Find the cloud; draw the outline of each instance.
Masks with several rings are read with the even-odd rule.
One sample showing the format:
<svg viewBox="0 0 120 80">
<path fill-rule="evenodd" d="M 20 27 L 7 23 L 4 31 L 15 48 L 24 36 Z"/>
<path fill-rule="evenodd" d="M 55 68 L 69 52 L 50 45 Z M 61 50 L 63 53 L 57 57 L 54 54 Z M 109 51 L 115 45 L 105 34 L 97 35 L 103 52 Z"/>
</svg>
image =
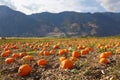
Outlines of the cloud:
<svg viewBox="0 0 120 80">
<path fill-rule="evenodd" d="M 99 0 L 99 1 L 102 7 L 103 6 L 107 11 L 116 12 L 120 12 L 120 0 Z"/>
<path fill-rule="evenodd" d="M 98 0 L 0 0 L 0 4 L 9 6 L 11 8 L 15 10 L 17 10 L 25 13 L 28 14 L 36 13 L 45 12 L 47 11 L 48 12 L 56 13 L 66 11 L 70 11 L 85 12 L 94 12 L 105 11 L 104 8 L 107 9 L 104 7 L 105 8 L 101 7 L 105 5 L 103 5 L 104 0 L 100 0 L 98 3 Z M 103 1 L 103 2 L 102 3 L 101 1 Z M 100 4 L 101 2 L 101 5 Z"/>
</svg>

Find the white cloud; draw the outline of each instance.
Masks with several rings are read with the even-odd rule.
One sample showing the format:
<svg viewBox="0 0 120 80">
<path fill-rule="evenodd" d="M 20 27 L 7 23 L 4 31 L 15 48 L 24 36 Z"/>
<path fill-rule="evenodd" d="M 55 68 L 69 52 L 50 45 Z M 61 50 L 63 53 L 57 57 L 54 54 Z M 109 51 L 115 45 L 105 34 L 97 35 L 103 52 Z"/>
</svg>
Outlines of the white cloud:
<svg viewBox="0 0 120 80">
<path fill-rule="evenodd" d="M 120 0 L 99 0 L 102 7 L 103 6 L 107 11 L 116 12 L 120 12 Z"/>
<path fill-rule="evenodd" d="M 15 10 L 17 10 L 23 12 L 27 14 L 38 13 L 47 11 L 50 12 L 56 13 L 64 11 L 70 11 L 85 12 L 93 12 L 104 11 L 104 9 L 100 5 L 97 0 L 0 0 L 0 4 L 6 5 L 10 7 Z"/>
</svg>

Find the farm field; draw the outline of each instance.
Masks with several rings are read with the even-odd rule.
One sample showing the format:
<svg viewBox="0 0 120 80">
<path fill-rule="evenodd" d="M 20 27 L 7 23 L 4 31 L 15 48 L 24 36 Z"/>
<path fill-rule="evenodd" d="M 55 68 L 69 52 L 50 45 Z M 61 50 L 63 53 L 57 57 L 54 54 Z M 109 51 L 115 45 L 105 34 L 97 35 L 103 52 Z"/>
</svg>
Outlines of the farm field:
<svg viewBox="0 0 120 80">
<path fill-rule="evenodd" d="M 30 39 L 25 38 L 19 39 L 21 38 L 15 38 L 1 39 L 0 42 L 0 80 L 120 80 L 120 38 L 118 37 L 104 37 L 98 38 L 100 37 L 88 37 L 84 38 L 28 38 Z"/>
</svg>

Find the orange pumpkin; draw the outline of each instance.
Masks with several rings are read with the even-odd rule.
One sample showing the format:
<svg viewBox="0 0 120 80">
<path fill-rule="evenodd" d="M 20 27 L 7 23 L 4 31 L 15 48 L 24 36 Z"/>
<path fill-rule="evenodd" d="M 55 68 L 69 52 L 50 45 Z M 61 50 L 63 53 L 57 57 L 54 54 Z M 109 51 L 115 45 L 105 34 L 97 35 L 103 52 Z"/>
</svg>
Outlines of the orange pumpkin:
<svg viewBox="0 0 120 80">
<path fill-rule="evenodd" d="M 50 54 L 55 54 L 57 52 L 54 50 L 50 50 Z"/>
<path fill-rule="evenodd" d="M 46 56 L 49 56 L 50 54 L 50 52 L 49 51 L 45 51 L 42 53 Z"/>
<path fill-rule="evenodd" d="M 48 62 L 44 59 L 41 59 L 37 61 L 37 65 L 40 66 L 46 65 L 47 63 Z"/>
<path fill-rule="evenodd" d="M 19 58 L 21 56 L 17 53 L 13 53 L 12 56 L 14 58 Z"/>
<path fill-rule="evenodd" d="M 8 50 L 6 51 L 2 53 L 1 52 L 1 57 L 8 57 L 10 54 L 11 52 L 12 51 Z"/>
<path fill-rule="evenodd" d="M 109 57 L 113 54 L 110 52 L 105 52 L 106 56 Z"/>
<path fill-rule="evenodd" d="M 93 51 L 93 49 L 89 47 L 85 48 L 85 50 L 89 52 L 92 51 Z"/>
<path fill-rule="evenodd" d="M 105 53 L 101 53 L 100 56 L 100 58 L 106 58 L 106 54 Z"/>
<path fill-rule="evenodd" d="M 72 53 L 72 57 L 80 57 L 80 53 L 77 51 L 73 51 Z"/>
<path fill-rule="evenodd" d="M 87 50 L 81 50 L 81 55 L 85 55 L 89 53 Z"/>
<path fill-rule="evenodd" d="M 6 64 L 10 64 L 15 61 L 15 59 L 11 57 L 12 58 L 6 58 L 5 61 Z"/>
<path fill-rule="evenodd" d="M 108 59 L 106 58 L 100 58 L 100 59 L 99 63 L 103 64 L 107 64 L 108 63 Z"/>
<path fill-rule="evenodd" d="M 63 49 L 65 53 L 68 53 L 69 52 L 68 49 Z"/>
<path fill-rule="evenodd" d="M 22 59 L 30 60 L 30 61 L 34 60 L 33 56 L 27 55 L 28 56 L 24 56 Z"/>
<path fill-rule="evenodd" d="M 54 49 L 59 49 L 59 46 L 58 45 L 54 45 L 53 48 Z"/>
<path fill-rule="evenodd" d="M 44 55 L 43 51 L 44 52 L 42 49 L 41 52 L 40 50 L 38 54 L 43 55 Z"/>
<path fill-rule="evenodd" d="M 65 50 L 61 49 L 59 51 L 60 56 L 61 55 L 65 54 Z"/>
<path fill-rule="evenodd" d="M 27 53 L 26 52 L 22 52 L 18 54 L 21 56 L 19 57 L 23 57 L 27 55 Z"/>
<path fill-rule="evenodd" d="M 104 52 L 100 54 L 100 58 L 106 58 L 111 56 L 113 54 L 110 52 Z"/>
<path fill-rule="evenodd" d="M 72 56 L 70 58 L 71 61 L 77 61 L 77 58 Z"/>
<path fill-rule="evenodd" d="M 73 62 L 71 60 L 67 59 L 66 59 L 62 61 L 60 66 L 61 66 L 62 69 L 72 69 L 73 67 Z"/>
<path fill-rule="evenodd" d="M 32 67 L 27 64 L 24 64 L 20 66 L 18 70 L 18 75 L 21 76 L 25 76 L 29 74 L 32 70 Z"/>
<path fill-rule="evenodd" d="M 7 47 L 5 47 L 4 50 L 5 51 L 9 50 L 9 48 Z"/>
</svg>

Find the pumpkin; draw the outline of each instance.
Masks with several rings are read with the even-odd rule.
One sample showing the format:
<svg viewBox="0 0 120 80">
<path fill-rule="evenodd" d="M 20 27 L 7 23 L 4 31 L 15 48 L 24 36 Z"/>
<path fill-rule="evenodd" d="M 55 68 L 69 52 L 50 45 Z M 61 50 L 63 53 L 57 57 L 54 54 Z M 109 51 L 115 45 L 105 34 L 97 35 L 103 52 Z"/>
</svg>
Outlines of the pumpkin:
<svg viewBox="0 0 120 80">
<path fill-rule="evenodd" d="M 25 76 L 29 74 L 32 70 L 32 67 L 31 66 L 27 64 L 24 64 L 20 66 L 18 70 L 18 75 L 21 76 Z"/>
<path fill-rule="evenodd" d="M 93 51 L 93 49 L 89 47 L 85 48 L 85 50 L 89 52 L 92 51 Z"/>
<path fill-rule="evenodd" d="M 100 58 L 106 58 L 112 55 L 112 53 L 110 52 L 104 52 L 100 54 Z"/>
<path fill-rule="evenodd" d="M 54 45 L 53 48 L 54 49 L 59 49 L 59 46 L 58 45 Z"/>
<path fill-rule="evenodd" d="M 42 53 L 46 56 L 49 56 L 50 54 L 50 52 L 49 51 L 45 51 Z"/>
<path fill-rule="evenodd" d="M 51 51 L 50 49 L 50 54 L 55 54 L 56 52 L 56 51 L 52 49 Z"/>
<path fill-rule="evenodd" d="M 61 62 L 67 58 L 65 57 L 63 57 L 63 56 L 59 58 L 60 63 Z"/>
<path fill-rule="evenodd" d="M 21 56 L 17 53 L 13 53 L 12 56 L 14 58 L 19 58 Z"/>
<path fill-rule="evenodd" d="M 101 53 L 100 56 L 100 58 L 106 58 L 107 57 L 105 53 Z"/>
<path fill-rule="evenodd" d="M 65 54 L 65 50 L 61 49 L 59 51 L 60 56 L 61 55 Z"/>
<path fill-rule="evenodd" d="M 77 51 L 73 51 L 72 53 L 72 57 L 80 57 L 80 53 Z"/>
<path fill-rule="evenodd" d="M 81 54 L 84 55 L 88 54 L 89 52 L 86 50 L 81 50 Z"/>
<path fill-rule="evenodd" d="M 19 57 L 23 57 L 27 55 L 27 53 L 26 52 L 22 52 L 18 54 L 21 56 Z"/>
<path fill-rule="evenodd" d="M 1 52 L 1 57 L 8 57 L 10 54 L 11 52 L 12 51 L 8 50 L 6 51 L 2 53 Z"/>
<path fill-rule="evenodd" d="M 68 49 L 63 49 L 65 53 L 68 53 L 69 52 Z"/>
<path fill-rule="evenodd" d="M 77 58 L 72 56 L 70 58 L 71 61 L 77 61 Z"/>
<path fill-rule="evenodd" d="M 110 52 L 105 52 L 106 56 L 109 57 L 113 54 Z"/>
<path fill-rule="evenodd" d="M 24 56 L 22 59 L 28 60 L 32 61 L 30 60 L 34 60 L 33 56 L 27 55 L 28 56 Z"/>
<path fill-rule="evenodd" d="M 44 52 L 42 49 L 41 52 L 40 50 L 38 54 L 43 55 L 44 55 L 43 51 Z"/>
<path fill-rule="evenodd" d="M 73 67 L 73 61 L 69 60 L 70 59 L 66 59 L 62 61 L 60 65 L 62 69 L 72 69 Z"/>
<path fill-rule="evenodd" d="M 46 65 L 47 63 L 48 62 L 44 59 L 41 59 L 37 61 L 37 65 L 40 66 Z"/>
<path fill-rule="evenodd" d="M 5 46 L 4 51 L 8 51 L 9 49 L 10 48 L 6 47 Z"/>
<path fill-rule="evenodd" d="M 100 59 L 99 63 L 103 64 L 107 64 L 108 63 L 108 59 L 106 58 L 100 58 Z"/>
<path fill-rule="evenodd" d="M 15 61 L 15 59 L 11 57 L 12 58 L 6 58 L 5 61 L 6 64 L 10 64 Z"/>
</svg>

